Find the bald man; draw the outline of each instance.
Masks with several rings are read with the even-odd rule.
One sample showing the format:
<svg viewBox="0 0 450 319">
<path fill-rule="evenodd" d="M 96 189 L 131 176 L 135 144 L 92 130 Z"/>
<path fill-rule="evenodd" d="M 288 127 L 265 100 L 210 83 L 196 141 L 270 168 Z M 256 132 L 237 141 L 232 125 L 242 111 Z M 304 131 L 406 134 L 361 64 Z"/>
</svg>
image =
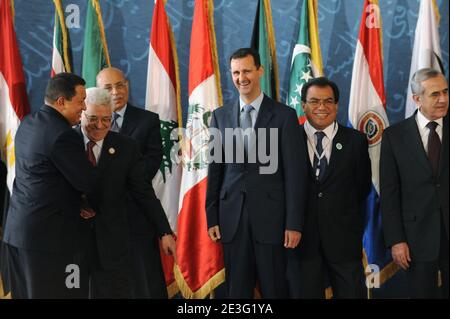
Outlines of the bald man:
<svg viewBox="0 0 450 319">
<path fill-rule="evenodd" d="M 138 144 L 146 165 L 146 177 L 150 183 L 159 168 L 162 160 L 162 147 L 159 118 L 157 114 L 134 106 L 128 103 L 129 93 L 129 83 L 122 71 L 116 68 L 110 67 L 99 72 L 96 79 L 97 87 L 103 88 L 109 91 L 112 97 L 114 111 L 111 126 L 111 130 L 128 136 L 135 140 Z M 167 292 L 160 258 L 158 236 L 154 225 L 144 218 L 134 200 L 130 196 L 127 205 L 131 244 L 130 248 L 132 263 L 132 289 L 134 298 L 167 298 Z"/>
</svg>

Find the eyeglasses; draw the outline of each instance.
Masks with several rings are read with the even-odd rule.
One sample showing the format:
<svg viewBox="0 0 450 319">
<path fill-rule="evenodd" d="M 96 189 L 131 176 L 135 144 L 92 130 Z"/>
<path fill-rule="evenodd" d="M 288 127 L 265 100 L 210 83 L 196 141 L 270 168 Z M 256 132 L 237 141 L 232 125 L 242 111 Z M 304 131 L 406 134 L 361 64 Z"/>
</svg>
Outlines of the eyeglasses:
<svg viewBox="0 0 450 319">
<path fill-rule="evenodd" d="M 122 81 L 117 83 L 113 85 L 111 85 L 109 84 L 104 86 L 104 90 L 105 89 L 110 92 L 115 88 L 117 90 L 122 90 L 126 88 L 127 84 L 127 82 L 126 81 Z"/>
<path fill-rule="evenodd" d="M 112 117 L 102 117 L 100 118 L 96 116 L 90 116 L 85 113 L 84 114 L 85 116 L 88 121 L 88 123 L 92 125 L 92 124 L 96 124 L 100 120 L 102 124 L 107 125 L 108 125 L 111 123 L 112 119 Z"/>
<path fill-rule="evenodd" d="M 311 106 L 316 107 L 317 107 L 322 104 L 326 107 L 328 107 L 332 106 L 336 104 L 334 100 L 334 99 L 329 98 L 331 99 L 320 100 L 316 99 L 313 99 L 305 102 Z"/>
</svg>

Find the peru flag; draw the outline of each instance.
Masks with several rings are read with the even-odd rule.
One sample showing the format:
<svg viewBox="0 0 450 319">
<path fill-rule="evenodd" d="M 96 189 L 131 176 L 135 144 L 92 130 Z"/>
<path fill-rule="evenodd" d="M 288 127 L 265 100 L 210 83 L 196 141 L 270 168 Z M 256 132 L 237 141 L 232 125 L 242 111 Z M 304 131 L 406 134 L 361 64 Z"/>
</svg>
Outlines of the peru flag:
<svg viewBox="0 0 450 319">
<path fill-rule="evenodd" d="M 217 58 L 213 19 L 213 2 L 209 0 L 195 0 L 190 46 L 189 79 L 189 108 L 185 134 L 183 138 L 183 170 L 179 206 L 177 252 L 177 266 L 175 270 L 176 279 L 182 295 L 186 298 L 204 298 L 224 281 L 224 271 L 222 245 L 212 242 L 208 235 L 205 208 L 208 163 L 207 161 L 209 134 L 208 129 L 213 110 L 222 105 L 220 89 L 220 79 Z"/>
</svg>

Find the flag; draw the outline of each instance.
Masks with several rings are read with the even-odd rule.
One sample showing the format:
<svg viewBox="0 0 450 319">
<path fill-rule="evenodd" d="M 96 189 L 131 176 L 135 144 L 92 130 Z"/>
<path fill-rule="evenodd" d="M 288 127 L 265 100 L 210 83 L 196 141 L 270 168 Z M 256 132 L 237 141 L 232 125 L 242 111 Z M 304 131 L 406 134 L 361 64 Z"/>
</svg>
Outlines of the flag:
<svg viewBox="0 0 450 319">
<path fill-rule="evenodd" d="M 103 68 L 111 66 L 102 18 L 100 5 L 98 0 L 89 0 L 87 7 L 86 22 L 84 37 L 84 44 L 82 68 L 82 76 L 86 82 L 86 86 L 87 88 L 96 86 L 96 75 Z"/>
<path fill-rule="evenodd" d="M 177 250 L 177 265 L 175 269 L 175 276 L 182 295 L 186 298 L 203 298 L 224 281 L 223 253 L 221 244 L 212 242 L 208 235 L 206 217 L 205 206 L 208 165 L 207 160 L 209 136 L 208 129 L 212 112 L 223 103 L 220 90 L 220 79 L 213 19 L 213 2 L 209 0 L 195 0 L 194 14 L 191 34 L 188 89 L 189 97 L 189 108 L 185 134 L 183 138 L 183 169 L 180 193 Z"/>
<path fill-rule="evenodd" d="M 55 15 L 54 30 L 53 39 L 52 60 L 51 77 L 58 73 L 65 72 L 71 72 L 72 68 L 70 59 L 71 59 L 70 49 L 69 34 L 65 24 L 64 11 L 60 0 L 53 0 L 55 7 Z"/>
<path fill-rule="evenodd" d="M 0 46 L 1 50 L 0 59 L 0 132 L 1 158 L 5 163 L 8 170 L 7 175 L 7 185 L 10 192 L 12 191 L 12 187 L 15 174 L 15 164 L 14 139 L 20 122 L 24 117 L 30 111 L 26 88 L 24 73 L 22 67 L 22 63 L 13 23 L 13 8 L 11 0 L 0 0 Z M 10 294 L 3 296 L 8 291 L 3 291 L 2 277 L 0 273 L 0 298 L 10 298 Z M 3 249 L 0 250 L 1 256 L 0 261 L 5 262 Z M 1 273 L 5 274 L 4 264 L 0 263 Z"/>
<path fill-rule="evenodd" d="M 435 0 L 421 0 L 417 23 L 415 32 L 415 36 L 410 71 L 409 82 L 416 71 L 423 68 L 433 68 L 443 73 L 444 73 L 438 28 L 440 17 L 438 7 Z M 415 111 L 417 107 L 412 98 L 412 93 L 410 85 L 408 85 L 408 90 L 405 111 L 405 118 L 410 117 Z"/>
<path fill-rule="evenodd" d="M 256 14 L 251 43 L 251 47 L 255 49 L 259 52 L 261 63 L 265 71 L 260 80 L 261 90 L 267 95 L 279 101 L 279 87 L 278 68 L 276 58 L 275 36 L 272 19 L 270 0 L 259 0 L 257 7 Z"/>
<path fill-rule="evenodd" d="M 156 195 L 160 200 L 173 231 L 177 232 L 178 206 L 182 167 L 178 159 L 175 145 L 179 142 L 178 135 L 178 129 L 182 121 L 181 113 L 180 86 L 177 54 L 174 39 L 169 20 L 166 14 L 163 0 L 156 0 L 153 13 L 148 63 L 146 99 L 146 109 L 159 114 L 163 151 L 163 159 L 159 170 L 153 180 L 153 184 Z M 173 256 L 161 255 L 169 298 L 174 296 L 179 290 L 175 280 L 173 269 L 174 265 Z"/>
<path fill-rule="evenodd" d="M 348 113 L 350 126 L 366 134 L 368 140 L 372 174 L 372 189 L 366 203 L 366 209 L 365 226 L 363 239 L 364 257 L 364 267 L 369 264 L 378 266 L 380 270 L 380 285 L 397 272 L 397 266 L 393 263 L 389 252 L 384 246 L 383 236 L 381 226 L 381 216 L 379 198 L 379 164 L 382 134 L 385 128 L 389 125 L 386 113 L 386 99 L 384 87 L 383 71 L 381 18 L 378 4 L 378 0 L 366 0 L 364 6 L 354 60 Z"/>
<path fill-rule="evenodd" d="M 292 55 L 289 88 L 286 104 L 290 106 L 296 110 L 300 125 L 306 121 L 306 117 L 301 106 L 301 90 L 303 85 L 311 79 L 323 75 L 323 68 L 318 29 L 317 8 L 317 0 L 308 0 L 303 2 L 300 17 L 300 23 L 297 42 L 293 50 Z"/>
</svg>

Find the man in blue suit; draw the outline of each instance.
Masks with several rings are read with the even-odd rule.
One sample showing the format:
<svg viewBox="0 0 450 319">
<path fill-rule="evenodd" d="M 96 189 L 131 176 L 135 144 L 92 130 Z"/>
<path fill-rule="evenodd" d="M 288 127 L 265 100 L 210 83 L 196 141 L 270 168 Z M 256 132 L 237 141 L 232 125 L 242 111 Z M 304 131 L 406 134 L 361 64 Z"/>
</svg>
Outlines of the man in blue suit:
<svg viewBox="0 0 450 319">
<path fill-rule="evenodd" d="M 86 157 L 83 144 L 71 126 L 79 123 L 82 112 L 85 108 L 85 80 L 73 74 L 61 73 L 49 80 L 45 94 L 45 103 L 36 114 L 27 116 L 21 123 L 15 137 L 16 174 L 5 227 L 4 239 L 8 251 L 10 263 L 12 298 L 67 298 L 82 297 L 74 279 L 73 283 L 74 287 L 65 285 L 72 267 L 66 268 L 70 264 L 79 264 L 83 242 L 80 229 L 80 209 L 83 194 L 89 195 L 94 189 L 97 176 L 96 169 L 91 165 Z"/>
<path fill-rule="evenodd" d="M 223 243 L 227 293 L 229 298 L 252 298 L 257 281 L 263 298 L 287 298 L 286 267 L 286 249 L 293 249 L 300 243 L 306 196 L 306 178 L 307 174 L 306 155 L 300 150 L 299 128 L 295 110 L 273 100 L 261 92 L 260 79 L 264 72 L 258 52 L 249 48 L 242 48 L 233 53 L 230 60 L 233 81 L 241 98 L 233 104 L 218 109 L 212 113 L 211 130 L 220 132 L 220 136 L 213 134 L 211 152 L 214 158 L 221 151 L 225 155 L 209 164 L 206 209 L 209 235 L 214 242 L 219 240 Z M 225 131 L 236 128 L 255 133 L 250 135 L 240 134 L 231 137 Z M 230 145 L 236 145 L 238 150 L 231 161 L 224 162 L 231 152 L 223 152 Z M 269 161 L 262 157 L 270 150 Z"/>
</svg>

